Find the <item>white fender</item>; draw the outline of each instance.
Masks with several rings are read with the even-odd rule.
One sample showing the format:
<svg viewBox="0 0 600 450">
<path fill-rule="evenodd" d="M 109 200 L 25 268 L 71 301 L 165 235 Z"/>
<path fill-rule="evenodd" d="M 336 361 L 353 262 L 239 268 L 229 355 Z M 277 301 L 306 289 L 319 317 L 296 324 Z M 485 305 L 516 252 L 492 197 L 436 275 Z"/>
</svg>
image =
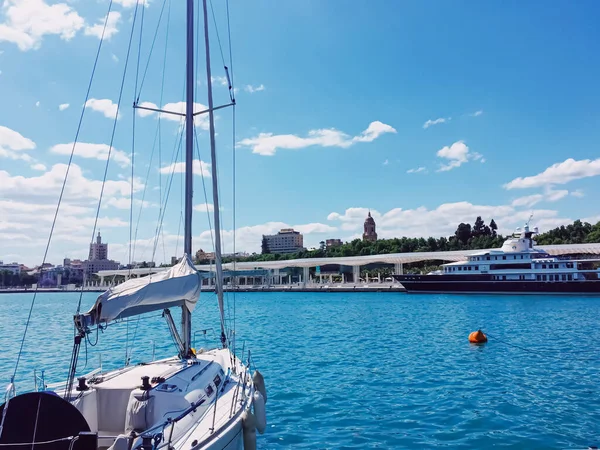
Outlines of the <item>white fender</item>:
<svg viewBox="0 0 600 450">
<path fill-rule="evenodd" d="M 266 416 L 265 403 L 264 398 L 258 390 L 253 393 L 253 402 L 254 414 L 256 418 L 256 428 L 260 434 L 263 434 L 266 428 Z"/>
<path fill-rule="evenodd" d="M 242 416 L 243 432 L 243 450 L 256 450 L 256 442 L 257 438 L 256 433 L 256 419 L 254 415 L 249 411 L 245 411 Z"/>
<path fill-rule="evenodd" d="M 267 402 L 267 395 L 265 383 L 264 378 L 261 373 L 257 370 L 255 370 L 255 371 L 252 378 L 255 389 L 259 391 L 262 395 L 264 400 L 265 405 Z"/>
</svg>

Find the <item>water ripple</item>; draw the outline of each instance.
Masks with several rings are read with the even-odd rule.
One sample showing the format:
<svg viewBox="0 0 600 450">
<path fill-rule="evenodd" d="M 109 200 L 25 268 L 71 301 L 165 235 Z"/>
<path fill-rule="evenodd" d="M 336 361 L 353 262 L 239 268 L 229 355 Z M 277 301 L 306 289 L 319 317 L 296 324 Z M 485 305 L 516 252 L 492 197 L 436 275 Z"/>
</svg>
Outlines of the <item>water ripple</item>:
<svg viewBox="0 0 600 450">
<path fill-rule="evenodd" d="M 598 394 L 600 299 L 540 296 L 416 296 L 387 293 L 328 294 L 324 293 L 236 293 L 238 350 L 251 348 L 253 362 L 264 373 L 269 393 L 267 433 L 259 438 L 260 449 L 299 449 L 442 448 L 475 449 L 498 447 L 513 449 L 583 448 L 598 443 L 600 432 L 600 400 Z M 78 295 L 40 294 L 18 379 L 20 390 L 32 389 L 34 368 L 43 369 L 52 381 L 65 378 L 72 341 L 71 319 Z M 98 347 L 88 347 L 88 369 L 95 367 L 101 354 L 105 368 L 123 364 L 126 344 L 138 328 L 133 360 L 147 360 L 154 340 L 156 357 L 171 356 L 173 347 L 164 323 L 157 319 L 113 326 L 100 336 Z M 0 374 L 5 382 L 9 380 L 31 295 L 0 294 Z M 204 295 L 194 317 L 195 330 L 218 325 L 215 296 Z M 473 346 L 466 341 L 468 333 L 482 326 L 492 337 L 487 345 Z M 94 294 L 84 295 L 85 307 L 93 304 Z M 210 344 L 200 333 L 196 347 Z"/>
</svg>

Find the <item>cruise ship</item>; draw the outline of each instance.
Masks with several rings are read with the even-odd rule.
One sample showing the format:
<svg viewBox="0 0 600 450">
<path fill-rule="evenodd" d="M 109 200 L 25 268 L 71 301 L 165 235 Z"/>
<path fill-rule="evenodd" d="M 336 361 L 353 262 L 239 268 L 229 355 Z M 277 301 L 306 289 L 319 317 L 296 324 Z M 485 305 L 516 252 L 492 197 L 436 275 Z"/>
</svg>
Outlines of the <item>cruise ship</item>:
<svg viewBox="0 0 600 450">
<path fill-rule="evenodd" d="M 395 279 L 400 282 L 409 293 L 492 293 L 553 294 L 600 294 L 600 260 L 578 259 L 551 256 L 546 252 L 535 247 L 534 236 L 539 233 L 536 227 L 531 231 L 527 223 L 523 230 L 519 229 L 505 241 L 501 249 L 480 251 L 469 256 L 467 261 L 455 262 L 443 265 L 441 270 L 425 275 L 394 275 Z"/>
</svg>

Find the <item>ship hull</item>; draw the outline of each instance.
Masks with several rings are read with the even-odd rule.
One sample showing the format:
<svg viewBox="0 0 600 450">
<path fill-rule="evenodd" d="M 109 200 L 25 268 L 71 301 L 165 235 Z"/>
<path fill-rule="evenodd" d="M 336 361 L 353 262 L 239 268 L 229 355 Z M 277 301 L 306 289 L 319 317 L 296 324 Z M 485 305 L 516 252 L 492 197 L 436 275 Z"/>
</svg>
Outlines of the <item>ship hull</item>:
<svg viewBox="0 0 600 450">
<path fill-rule="evenodd" d="M 394 275 L 395 279 L 402 284 L 408 293 L 449 293 L 466 294 L 481 293 L 504 294 L 593 294 L 600 295 L 600 280 L 573 281 L 559 282 L 561 281 L 548 282 L 509 280 L 498 281 L 492 280 L 451 280 L 447 278 L 455 278 L 441 275 L 424 275 L 418 276 Z"/>
</svg>

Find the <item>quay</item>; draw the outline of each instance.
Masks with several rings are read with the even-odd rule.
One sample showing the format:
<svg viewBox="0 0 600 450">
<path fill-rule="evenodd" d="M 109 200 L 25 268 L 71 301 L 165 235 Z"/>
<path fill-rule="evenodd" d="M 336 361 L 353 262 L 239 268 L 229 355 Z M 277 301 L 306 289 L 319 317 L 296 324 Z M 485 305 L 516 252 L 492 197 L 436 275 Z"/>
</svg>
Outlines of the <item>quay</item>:
<svg viewBox="0 0 600 450">
<path fill-rule="evenodd" d="M 280 285 L 270 286 L 258 285 L 238 286 L 235 289 L 230 286 L 224 286 L 224 292 L 238 292 L 242 293 L 255 292 L 334 292 L 342 293 L 355 292 L 407 292 L 400 284 L 395 282 L 391 283 L 387 282 L 385 283 L 359 284 L 343 284 L 339 283 L 331 285 L 321 285 L 317 284 L 304 286 L 294 285 Z M 80 287 L 75 289 L 41 288 L 36 289 L 38 293 L 67 293 L 80 292 L 82 289 Z M 0 289 L 0 294 L 19 293 L 31 293 L 36 292 L 34 288 L 25 289 L 20 288 L 16 289 Z M 83 288 L 84 292 L 93 292 L 100 293 L 105 291 L 108 287 L 95 286 L 91 285 Z M 202 293 L 207 293 L 215 291 L 214 287 L 202 287 Z"/>
<path fill-rule="evenodd" d="M 324 289 L 350 291 L 361 289 L 380 289 L 385 284 L 387 289 L 404 289 L 390 277 L 362 275 L 361 268 L 377 265 L 389 266 L 393 275 L 402 275 L 404 271 L 403 264 L 425 261 L 439 261 L 452 262 L 465 261 L 473 252 L 493 251 L 497 249 L 482 249 L 438 252 L 416 252 L 343 257 L 293 259 L 289 260 L 241 262 L 223 264 L 224 286 L 226 290 L 236 285 L 238 291 L 253 291 L 257 288 L 290 290 L 290 288 L 310 292 L 320 291 Z M 95 273 L 99 280 L 87 283 L 89 287 L 107 287 L 124 282 L 132 277 L 140 277 L 166 270 L 164 267 L 111 270 L 103 270 Z M 585 257 L 600 255 L 600 243 L 585 244 L 549 245 L 536 247 L 554 256 L 579 255 Z M 215 273 L 212 264 L 201 264 L 195 266 L 203 278 L 203 286 L 212 291 L 214 284 Z"/>
</svg>

